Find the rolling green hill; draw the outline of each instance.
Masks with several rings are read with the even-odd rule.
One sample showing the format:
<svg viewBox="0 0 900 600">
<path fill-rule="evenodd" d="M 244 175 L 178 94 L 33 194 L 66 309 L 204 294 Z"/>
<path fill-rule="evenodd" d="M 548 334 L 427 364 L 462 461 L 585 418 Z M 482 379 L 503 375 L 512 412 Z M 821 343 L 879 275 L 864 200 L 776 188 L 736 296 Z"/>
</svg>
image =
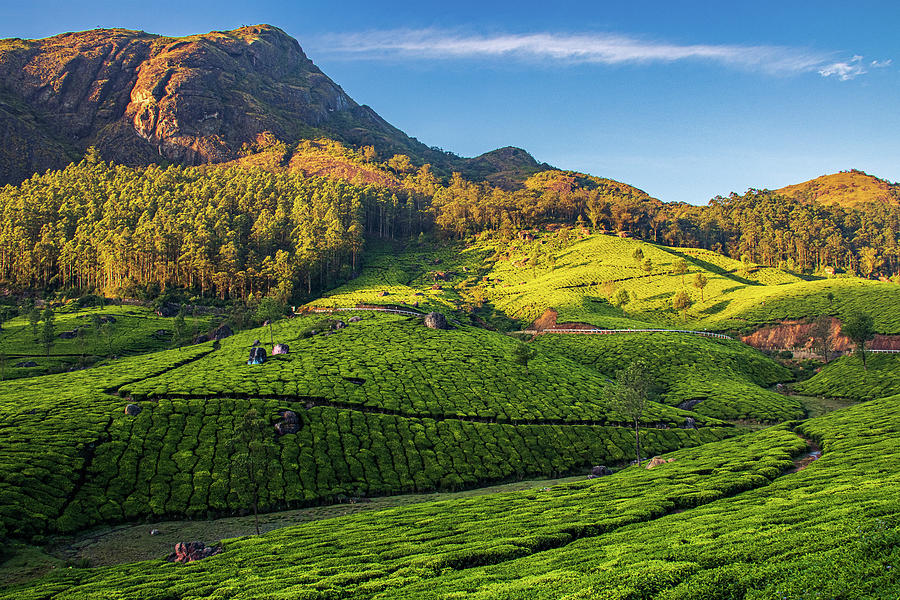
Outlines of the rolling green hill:
<svg viewBox="0 0 900 600">
<path fill-rule="evenodd" d="M 287 528 L 258 537 L 224 540 L 222 554 L 187 565 L 153 561 L 96 569 L 62 569 L 34 582 L 9 588 L 0 597 L 22 600 L 33 598 L 219 598 L 539 598 L 582 597 L 692 599 L 735 598 L 889 598 L 900 593 L 897 565 L 900 536 L 900 479 L 890 464 L 898 459 L 898 396 L 839 411 L 792 427 L 787 423 L 741 438 L 674 452 L 671 462 L 650 470 L 633 468 L 597 481 L 360 514 Z M 816 440 L 824 456 L 798 472 L 794 464 L 808 444 L 801 436 Z"/>
<path fill-rule="evenodd" d="M 842 319 L 859 310 L 873 315 L 878 333 L 900 334 L 900 314 L 894 309 L 900 301 L 900 285 L 857 278 L 802 277 L 787 271 L 739 262 L 708 250 L 668 247 L 606 235 L 590 235 L 570 231 L 538 234 L 535 240 L 506 242 L 486 237 L 469 246 L 460 245 L 434 252 L 432 246 L 412 246 L 404 250 L 376 245 L 361 276 L 311 303 L 316 306 L 354 306 L 359 303 L 417 303 L 423 308 L 453 309 L 482 306 L 475 314 L 487 319 L 498 314 L 516 320 L 521 327 L 540 317 L 548 308 L 558 311 L 558 322 L 580 322 L 607 328 L 660 327 L 718 331 L 754 329 L 765 324 L 829 314 Z M 672 297 L 683 290 L 693 302 L 684 316 L 672 308 Z M 628 293 L 629 302 L 621 307 L 613 305 L 616 295 L 622 291 Z M 702 291 L 692 284 L 699 273 L 708 279 Z M 688 267 L 683 276 L 675 272 L 676 264 L 683 259 Z M 643 257 L 640 262 L 632 256 L 639 248 Z M 650 259 L 650 272 L 642 267 Z"/>
</svg>

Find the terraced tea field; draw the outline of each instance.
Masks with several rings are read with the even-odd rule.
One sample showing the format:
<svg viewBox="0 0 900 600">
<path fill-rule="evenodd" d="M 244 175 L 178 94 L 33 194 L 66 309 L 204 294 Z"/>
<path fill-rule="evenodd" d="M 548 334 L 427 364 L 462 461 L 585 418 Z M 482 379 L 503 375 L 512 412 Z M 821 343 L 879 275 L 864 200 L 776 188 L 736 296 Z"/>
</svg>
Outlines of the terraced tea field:
<svg viewBox="0 0 900 600">
<path fill-rule="evenodd" d="M 0 354 L 3 366 L 1 375 L 5 379 L 36 376 L 91 364 L 106 357 L 139 354 L 167 349 L 173 346 L 173 318 L 158 317 L 151 309 L 128 305 L 109 305 L 103 308 L 93 307 L 77 308 L 73 302 L 54 309 L 54 340 L 49 353 L 41 340 L 43 322 L 37 323 L 37 332 L 23 315 L 4 322 L 0 336 Z M 209 316 L 195 316 L 187 315 L 185 319 L 187 337 L 192 338 L 209 330 L 212 321 Z M 31 362 L 34 366 L 18 366 Z M 80 329 L 83 335 L 76 335 Z"/>
<path fill-rule="evenodd" d="M 4 598 L 192 598 L 542 598 L 579 597 L 693 599 L 734 598 L 891 598 L 900 593 L 900 474 L 892 466 L 899 458 L 900 416 L 897 396 L 862 404 L 799 424 L 782 424 L 747 436 L 671 453 L 673 461 L 650 470 L 631 467 L 610 477 L 547 488 L 368 512 L 274 531 L 263 536 L 223 540 L 223 553 L 185 566 L 159 560 L 98 569 L 59 569 L 44 578 L 0 592 Z M 813 439 L 822 447 L 823 456 L 797 472 L 798 461 L 810 444 Z"/>
<path fill-rule="evenodd" d="M 809 379 L 794 385 L 793 389 L 799 393 L 809 395 L 865 400 L 893 395 L 900 393 L 900 354 L 870 353 L 866 356 L 868 369 L 864 369 L 860 358 L 854 355 L 844 356 L 830 362 L 818 373 Z"/>
<path fill-rule="evenodd" d="M 540 335 L 537 339 L 538 346 L 548 351 L 555 352 L 592 367 L 611 378 L 622 365 L 641 359 L 646 361 L 654 379 L 661 388 L 661 400 L 667 404 L 690 406 L 692 411 L 725 419 L 750 419 L 763 422 L 776 422 L 803 417 L 802 405 L 796 400 L 767 389 L 777 383 L 787 381 L 792 377 L 790 371 L 753 349 L 735 340 L 712 339 L 689 334 L 667 333 L 641 334 L 636 333 L 615 335 Z"/>
<path fill-rule="evenodd" d="M 76 531 L 95 524 L 161 516 L 227 514 L 247 508 L 247 499 L 238 494 L 232 437 L 237 423 L 251 407 L 263 416 L 274 442 L 268 457 L 274 468 L 260 492 L 260 506 L 268 510 L 332 501 L 338 497 L 463 488 L 494 481 L 573 472 L 597 464 L 620 464 L 633 457 L 633 431 L 601 400 L 606 378 L 592 369 L 557 354 L 538 355 L 526 368 L 509 359 L 516 341 L 503 335 L 470 327 L 446 331 L 427 329 L 420 319 L 368 314 L 342 329 L 324 332 L 318 316 L 292 319 L 276 325 L 277 342 L 290 344 L 290 354 L 273 356 L 262 365 L 247 365 L 250 343 L 268 334 L 268 329 L 251 330 L 223 340 L 218 351 L 208 344 L 118 361 L 111 366 L 70 374 L 28 379 L 1 392 L 4 427 L 0 428 L 0 475 L 4 491 L 0 515 L 8 532 L 17 536 Z M 645 415 L 644 452 L 658 453 L 736 435 L 736 428 L 715 419 L 653 403 Z M 286 409 L 298 414 L 300 431 L 275 438 L 274 426 Z M 143 409 L 135 417 L 122 411 L 130 400 Z M 682 429 L 688 415 L 695 419 L 698 429 Z"/>
</svg>

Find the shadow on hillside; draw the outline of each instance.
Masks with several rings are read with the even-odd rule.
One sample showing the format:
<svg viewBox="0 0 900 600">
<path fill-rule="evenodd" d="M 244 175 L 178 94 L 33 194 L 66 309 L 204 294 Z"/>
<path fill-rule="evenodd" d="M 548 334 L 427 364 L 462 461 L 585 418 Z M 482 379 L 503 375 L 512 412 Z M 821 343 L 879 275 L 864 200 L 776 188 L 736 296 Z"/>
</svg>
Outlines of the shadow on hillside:
<svg viewBox="0 0 900 600">
<path fill-rule="evenodd" d="M 683 259 L 703 269 L 727 278 L 739 283 L 748 285 L 760 286 L 764 284 L 751 280 L 747 279 L 723 268 L 688 254 L 669 248 L 659 245 L 659 249 L 663 250 L 673 255 Z"/>
</svg>

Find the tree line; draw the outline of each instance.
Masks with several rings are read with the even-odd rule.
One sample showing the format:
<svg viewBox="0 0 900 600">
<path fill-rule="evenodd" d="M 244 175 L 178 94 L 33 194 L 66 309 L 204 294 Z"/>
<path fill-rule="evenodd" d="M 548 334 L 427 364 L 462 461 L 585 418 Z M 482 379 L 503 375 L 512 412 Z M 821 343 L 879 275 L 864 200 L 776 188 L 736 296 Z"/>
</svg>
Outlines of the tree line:
<svg viewBox="0 0 900 600">
<path fill-rule="evenodd" d="M 122 296 L 156 296 L 170 288 L 187 289 L 202 297 L 228 299 L 271 296 L 285 302 L 312 296 L 353 276 L 358 269 L 367 238 L 405 239 L 434 230 L 438 236 L 460 239 L 491 230 L 512 239 L 519 231 L 560 222 L 609 233 L 626 232 L 631 236 L 666 245 L 707 248 L 744 261 L 809 273 L 831 266 L 867 276 L 896 274 L 900 266 L 900 208 L 882 203 L 853 208 L 808 203 L 761 189 L 714 199 L 706 206 L 662 202 L 635 188 L 616 181 L 557 170 L 544 171 L 530 177 L 516 190 L 465 180 L 459 173 L 442 180 L 426 165 L 417 167 L 400 155 L 378 165 L 395 183 L 352 182 L 248 166 L 212 167 L 153 166 L 133 168 L 105 163 L 91 150 L 81 162 L 0 190 L 0 279 L 10 287 L 93 291 Z"/>
</svg>

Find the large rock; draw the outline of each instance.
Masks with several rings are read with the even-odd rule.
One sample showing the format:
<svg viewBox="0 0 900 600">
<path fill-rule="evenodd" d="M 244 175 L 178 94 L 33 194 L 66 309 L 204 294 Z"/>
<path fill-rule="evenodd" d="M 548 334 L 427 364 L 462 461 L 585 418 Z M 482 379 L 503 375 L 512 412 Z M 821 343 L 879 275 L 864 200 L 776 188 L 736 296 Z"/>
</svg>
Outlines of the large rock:
<svg viewBox="0 0 900 600">
<path fill-rule="evenodd" d="M 275 344 L 272 351 L 272 355 L 276 355 L 287 354 L 289 353 L 289 346 L 286 344 Z"/>
<path fill-rule="evenodd" d="M 264 348 L 260 347 L 253 347 L 250 351 L 248 362 L 247 365 L 254 365 L 263 364 L 266 359 L 266 353 Z"/>
<path fill-rule="evenodd" d="M 129 416 L 136 416 L 142 412 L 142 407 L 136 404 L 131 403 L 125 406 L 125 414 Z"/>
<path fill-rule="evenodd" d="M 174 303 L 166 302 L 157 308 L 156 313 L 159 317 L 170 318 L 174 317 L 180 312 L 180 306 Z"/>
<path fill-rule="evenodd" d="M 671 462 L 675 460 L 674 458 L 665 459 L 658 456 L 654 456 L 649 462 L 646 467 L 647 469 L 651 469 L 657 466 Z"/>
<path fill-rule="evenodd" d="M 363 319 L 359 316 L 353 316 L 349 318 L 349 322 L 354 323 L 361 321 Z"/>
<path fill-rule="evenodd" d="M 226 324 L 221 324 L 213 333 L 213 339 L 220 340 L 232 336 L 233 332 L 231 328 Z"/>
<path fill-rule="evenodd" d="M 299 418 L 295 412 L 288 410 L 281 411 L 282 420 L 275 424 L 275 431 L 280 435 L 293 434 L 297 433 L 300 429 L 300 422 Z"/>
<path fill-rule="evenodd" d="M 199 541 L 181 542 L 175 544 L 175 552 L 171 557 L 174 562 L 183 563 L 191 562 L 209 557 L 222 552 L 222 547 L 210 547 Z"/>
<path fill-rule="evenodd" d="M 589 479 L 601 477 L 611 475 L 612 471 L 607 467 L 603 465 L 593 466 L 590 473 L 588 476 Z"/>
<path fill-rule="evenodd" d="M 442 313 L 434 312 L 429 312 L 424 319 L 424 323 L 428 328 L 446 330 L 450 328 L 450 327 L 445 317 Z"/>
<path fill-rule="evenodd" d="M 683 424 L 682 424 L 681 428 L 686 429 L 696 429 L 696 422 L 694 418 L 690 417 L 686 417 Z"/>
</svg>

